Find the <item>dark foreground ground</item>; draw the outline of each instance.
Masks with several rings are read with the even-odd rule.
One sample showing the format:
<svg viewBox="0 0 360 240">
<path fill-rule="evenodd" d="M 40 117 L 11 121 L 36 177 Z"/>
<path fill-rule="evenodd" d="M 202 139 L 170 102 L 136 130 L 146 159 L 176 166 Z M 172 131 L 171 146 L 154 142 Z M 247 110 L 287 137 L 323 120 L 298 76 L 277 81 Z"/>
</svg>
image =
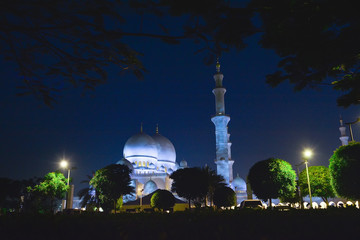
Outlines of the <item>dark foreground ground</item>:
<svg viewBox="0 0 360 240">
<path fill-rule="evenodd" d="M 95 214 L 40 216 L 0 216 L 0 240 L 17 239 L 58 240 L 81 240 L 94 239 L 98 240 L 117 239 L 167 239 L 171 240 L 178 239 L 184 240 L 197 239 L 259 239 L 263 240 L 270 239 L 351 239 L 360 239 L 360 210 L 348 209 L 334 209 L 330 210 L 299 210 L 284 212 L 271 211 L 267 210 L 261 211 L 229 211 L 219 212 L 207 211 L 181 212 L 170 214 L 151 213 L 135 214 L 119 214 L 115 215 Z"/>
</svg>

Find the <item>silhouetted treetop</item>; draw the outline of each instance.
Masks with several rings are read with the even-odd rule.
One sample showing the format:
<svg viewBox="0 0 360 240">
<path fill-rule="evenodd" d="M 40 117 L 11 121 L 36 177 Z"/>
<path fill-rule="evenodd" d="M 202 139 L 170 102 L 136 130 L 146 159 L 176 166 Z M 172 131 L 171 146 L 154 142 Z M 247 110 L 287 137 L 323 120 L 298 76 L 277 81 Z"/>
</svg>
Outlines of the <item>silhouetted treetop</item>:
<svg viewBox="0 0 360 240">
<path fill-rule="evenodd" d="M 245 46 L 243 38 L 253 33 L 253 27 L 250 19 L 251 13 L 248 9 L 231 8 L 226 1 L 218 0 L 181 1 L 167 0 L 130 0 L 126 1 L 108 0 L 101 1 L 95 0 L 78 1 L 64 0 L 49 1 L 45 0 L 5 0 L 0 3 L 0 51 L 3 58 L 15 64 L 18 71 L 18 76 L 13 78 L 22 80 L 19 95 L 25 95 L 32 94 L 43 100 L 45 104 L 51 106 L 62 91 L 71 87 L 79 87 L 85 91 L 92 90 L 97 86 L 106 82 L 109 68 L 114 67 L 120 72 L 129 72 L 141 79 L 146 70 L 142 63 L 141 54 L 132 43 L 132 38 L 156 38 L 170 44 L 176 44 L 185 39 L 192 39 L 199 47 L 198 53 L 203 52 L 205 62 L 209 63 L 213 61 L 215 55 L 219 55 L 233 46 L 240 49 Z M 182 28 L 175 28 L 169 23 L 168 19 L 176 19 Z M 234 29 L 232 22 L 238 22 L 238 26 Z"/>
<path fill-rule="evenodd" d="M 293 84 L 295 92 L 308 87 L 315 88 L 325 85 L 343 93 L 337 100 L 339 106 L 347 107 L 353 104 L 360 104 L 360 77 L 359 73 L 360 53 L 360 17 L 355 6 L 357 2 L 352 0 L 340 1 L 329 0 L 323 1 L 314 0 L 306 1 L 297 0 L 293 1 L 282 0 L 278 1 L 252 0 L 249 6 L 254 11 L 259 13 L 262 21 L 262 38 L 260 44 L 265 48 L 274 49 L 282 59 L 278 64 L 279 70 L 267 76 L 267 82 L 272 86 L 276 86 L 285 80 Z"/>
</svg>

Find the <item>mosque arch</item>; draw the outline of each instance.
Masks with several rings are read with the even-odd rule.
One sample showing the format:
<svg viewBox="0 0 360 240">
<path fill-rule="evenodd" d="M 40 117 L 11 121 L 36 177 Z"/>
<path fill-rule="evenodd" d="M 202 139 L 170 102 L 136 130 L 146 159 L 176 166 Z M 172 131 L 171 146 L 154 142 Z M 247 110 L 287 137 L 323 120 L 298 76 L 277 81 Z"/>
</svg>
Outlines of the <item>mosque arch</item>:
<svg viewBox="0 0 360 240">
<path fill-rule="evenodd" d="M 326 209 L 327 208 L 327 204 L 325 202 L 321 202 L 320 205 L 321 210 L 322 209 Z"/>
<path fill-rule="evenodd" d="M 337 201 L 339 202 L 335 205 L 338 207 L 342 207 L 341 208 L 345 206 L 345 204 L 341 201 Z"/>
<path fill-rule="evenodd" d="M 149 181 L 145 183 L 144 188 L 144 194 L 147 195 L 153 192 L 158 189 L 158 187 L 157 185 L 154 181 L 150 180 Z"/>
</svg>

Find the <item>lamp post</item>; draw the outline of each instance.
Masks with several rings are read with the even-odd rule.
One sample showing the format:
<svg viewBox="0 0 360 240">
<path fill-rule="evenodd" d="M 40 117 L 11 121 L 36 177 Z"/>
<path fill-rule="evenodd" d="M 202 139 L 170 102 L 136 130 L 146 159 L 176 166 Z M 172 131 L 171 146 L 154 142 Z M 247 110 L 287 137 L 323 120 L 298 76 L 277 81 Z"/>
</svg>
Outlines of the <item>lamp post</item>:
<svg viewBox="0 0 360 240">
<path fill-rule="evenodd" d="M 63 168 L 68 170 L 67 183 L 68 187 L 69 186 L 70 172 L 70 168 L 68 166 L 68 162 L 64 159 L 60 162 L 60 166 Z"/>
<path fill-rule="evenodd" d="M 308 161 L 309 159 L 312 155 L 313 154 L 311 150 L 309 149 L 305 149 L 303 153 L 303 157 L 306 168 L 307 178 L 308 187 L 309 191 L 310 205 L 311 209 L 312 207 L 312 200 L 311 191 L 309 175 L 308 168 Z"/>
<path fill-rule="evenodd" d="M 66 169 L 68 170 L 67 181 L 67 185 L 69 188 L 67 193 L 66 202 L 66 209 L 69 209 L 70 207 L 70 188 L 69 184 L 70 178 L 70 168 L 67 160 L 63 159 L 60 163 L 61 168 Z"/>
<path fill-rule="evenodd" d="M 141 189 L 140 193 L 141 191 L 140 198 L 140 212 L 142 209 L 142 200 L 144 188 L 142 189 Z"/>
<path fill-rule="evenodd" d="M 360 122 L 360 118 L 358 118 L 353 122 L 349 122 L 344 124 L 349 125 L 349 129 L 351 141 L 355 141 L 354 140 L 352 129 L 352 126 L 351 125 L 355 124 L 359 122 Z"/>
<path fill-rule="evenodd" d="M 300 187 L 299 184 L 300 173 L 299 170 L 299 166 L 303 164 L 303 162 L 300 163 L 295 165 L 297 169 L 298 182 L 297 186 L 298 184 L 298 190 L 297 188 L 298 192 L 300 201 L 300 208 L 303 209 L 303 200 Z"/>
</svg>

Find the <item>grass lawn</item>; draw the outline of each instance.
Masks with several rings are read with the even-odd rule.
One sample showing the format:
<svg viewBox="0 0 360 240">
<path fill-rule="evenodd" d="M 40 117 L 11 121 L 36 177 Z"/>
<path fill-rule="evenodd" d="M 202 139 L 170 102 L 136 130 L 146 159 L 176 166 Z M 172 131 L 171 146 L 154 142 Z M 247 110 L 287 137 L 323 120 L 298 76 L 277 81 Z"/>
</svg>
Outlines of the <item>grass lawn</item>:
<svg viewBox="0 0 360 240">
<path fill-rule="evenodd" d="M 13 239 L 62 240 L 74 239 L 79 240 L 95 239 L 99 240 L 108 239 L 179 239 L 183 240 L 198 239 L 259 239 L 263 240 L 268 239 L 349 239 L 360 239 L 360 210 L 354 209 L 331 209 L 327 210 L 298 210 L 283 212 L 265 210 L 261 211 L 241 211 L 237 210 L 217 212 L 209 211 L 176 212 L 171 214 L 151 213 L 107 215 L 103 214 L 57 215 L 52 216 L 42 215 L 32 216 L 28 215 L 0 216 L 0 240 L 7 240 Z"/>
</svg>

